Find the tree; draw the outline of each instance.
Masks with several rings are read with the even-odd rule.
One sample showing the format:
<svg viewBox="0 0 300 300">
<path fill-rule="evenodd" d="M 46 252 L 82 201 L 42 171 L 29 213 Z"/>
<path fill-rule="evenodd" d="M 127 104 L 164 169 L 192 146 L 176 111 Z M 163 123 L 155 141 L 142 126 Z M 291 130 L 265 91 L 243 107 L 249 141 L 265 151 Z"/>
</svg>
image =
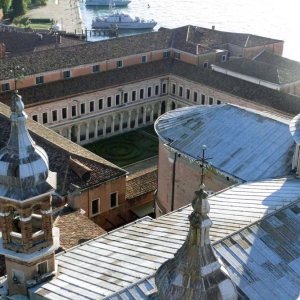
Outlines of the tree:
<svg viewBox="0 0 300 300">
<path fill-rule="evenodd" d="M 3 9 L 5 15 L 8 11 L 11 5 L 11 0 L 0 0 L 0 8 L 4 8 Z"/>
<path fill-rule="evenodd" d="M 27 0 L 12 0 L 12 4 L 13 16 L 15 17 L 23 15 L 26 13 L 27 5 Z"/>
</svg>

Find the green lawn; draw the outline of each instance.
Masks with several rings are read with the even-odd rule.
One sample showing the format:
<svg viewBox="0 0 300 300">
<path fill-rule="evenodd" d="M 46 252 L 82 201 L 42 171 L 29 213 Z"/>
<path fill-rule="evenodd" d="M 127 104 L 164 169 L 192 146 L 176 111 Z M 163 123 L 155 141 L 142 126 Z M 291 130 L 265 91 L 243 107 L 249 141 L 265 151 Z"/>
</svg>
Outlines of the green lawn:
<svg viewBox="0 0 300 300">
<path fill-rule="evenodd" d="M 35 30 L 41 29 L 39 30 L 49 30 L 53 24 L 51 23 L 32 23 L 28 26 L 32 29 Z"/>
<path fill-rule="evenodd" d="M 158 139 L 153 130 L 153 126 L 149 126 L 144 129 L 134 131 L 106 139 L 98 141 L 94 143 L 86 145 L 84 147 L 102 157 L 121 167 L 152 157 L 158 154 Z"/>
</svg>

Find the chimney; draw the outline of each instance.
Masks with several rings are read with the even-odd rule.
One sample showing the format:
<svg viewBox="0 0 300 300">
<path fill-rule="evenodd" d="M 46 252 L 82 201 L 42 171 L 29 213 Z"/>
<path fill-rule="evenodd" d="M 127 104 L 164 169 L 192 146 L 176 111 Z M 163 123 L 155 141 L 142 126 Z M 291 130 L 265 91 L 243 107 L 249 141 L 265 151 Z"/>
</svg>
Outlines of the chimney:
<svg viewBox="0 0 300 300">
<path fill-rule="evenodd" d="M 212 30 L 215 30 L 215 25 L 212 25 Z"/>
<path fill-rule="evenodd" d="M 76 159 L 73 159 L 70 155 L 69 161 L 69 165 L 73 172 L 74 171 L 76 173 L 79 178 L 85 181 L 89 180 L 90 179 L 92 170 Z"/>
</svg>

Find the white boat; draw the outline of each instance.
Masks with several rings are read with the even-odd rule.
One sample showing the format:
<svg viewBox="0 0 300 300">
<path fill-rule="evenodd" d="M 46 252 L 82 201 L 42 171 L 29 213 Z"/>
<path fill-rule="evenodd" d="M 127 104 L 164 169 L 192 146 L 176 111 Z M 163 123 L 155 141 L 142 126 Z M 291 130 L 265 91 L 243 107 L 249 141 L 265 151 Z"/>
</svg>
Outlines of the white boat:
<svg viewBox="0 0 300 300">
<path fill-rule="evenodd" d="M 89 6 L 112 6 L 110 5 L 117 6 L 126 6 L 132 1 L 128 0 L 116 0 L 111 3 L 113 1 L 109 0 L 86 0 L 86 5 Z"/>
<path fill-rule="evenodd" d="M 137 17 L 132 18 L 130 15 L 122 13 L 117 12 L 107 17 L 99 18 L 100 17 L 95 18 L 92 22 L 92 28 L 95 29 L 116 28 L 124 30 L 125 29 L 132 30 L 149 29 L 153 29 L 157 23 L 153 20 L 147 20 L 141 19 Z"/>
</svg>

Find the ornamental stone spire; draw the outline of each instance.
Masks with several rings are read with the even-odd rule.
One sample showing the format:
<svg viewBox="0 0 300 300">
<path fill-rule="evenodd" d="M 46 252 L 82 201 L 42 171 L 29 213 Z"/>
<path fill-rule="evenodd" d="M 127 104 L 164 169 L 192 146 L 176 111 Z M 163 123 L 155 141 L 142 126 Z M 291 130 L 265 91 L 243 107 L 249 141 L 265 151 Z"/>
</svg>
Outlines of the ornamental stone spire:
<svg viewBox="0 0 300 300">
<path fill-rule="evenodd" d="M 158 292 L 158 298 L 162 300 L 172 299 L 173 300 L 196 300 L 200 299 L 211 300 L 237 300 L 237 292 L 234 284 L 220 269 L 220 264 L 216 258 L 210 242 L 209 231 L 212 223 L 207 214 L 209 213 L 209 204 L 207 198 L 208 194 L 204 190 L 203 178 L 204 158 L 204 152 L 203 150 L 202 167 L 202 176 L 200 189 L 195 192 L 195 196 L 192 202 L 193 211 L 189 216 L 190 226 L 188 235 L 185 242 L 175 255 L 173 259 L 166 261 L 158 270 L 155 277 L 155 280 Z"/>
<path fill-rule="evenodd" d="M 26 199 L 46 192 L 52 189 L 52 188 L 47 181 L 49 170 L 48 158 L 46 152 L 33 141 L 28 131 L 26 124 L 27 115 L 24 110 L 24 105 L 21 97 L 15 90 L 11 103 L 11 117 L 10 115 L 11 127 L 10 136 L 6 146 L 0 150 L 0 196 L 22 201 Z"/>
<path fill-rule="evenodd" d="M 55 251 L 59 246 L 59 233 L 57 229 L 53 228 L 51 203 L 54 186 L 50 185 L 49 167 L 47 154 L 41 147 L 37 146 L 31 137 L 26 125 L 27 116 L 24 110 L 24 105 L 16 90 L 12 98 L 10 119 L 11 127 L 10 135 L 6 146 L 0 150 L 0 226 L 2 234 L 0 238 L 0 254 L 4 254 L 7 274 L 6 282 L 9 296 L 20 295 L 27 296 L 28 288 L 55 275 Z M 51 173 L 53 182 L 56 181 L 56 173 Z"/>
</svg>

